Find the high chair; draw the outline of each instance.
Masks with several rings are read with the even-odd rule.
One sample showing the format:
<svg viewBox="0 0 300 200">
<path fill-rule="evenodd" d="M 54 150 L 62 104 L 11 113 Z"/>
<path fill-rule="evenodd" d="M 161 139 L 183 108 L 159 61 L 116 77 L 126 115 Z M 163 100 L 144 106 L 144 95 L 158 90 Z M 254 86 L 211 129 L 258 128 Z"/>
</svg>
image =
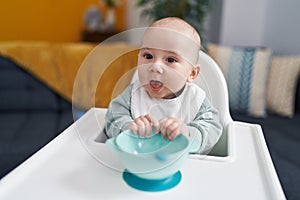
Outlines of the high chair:
<svg viewBox="0 0 300 200">
<path fill-rule="evenodd" d="M 101 132 L 105 124 L 104 120 L 106 109 L 100 108 L 92 108 L 56 138 L 1 180 L 0 185 L 0 199 L 124 199 L 195 199 L 250 199 L 285 199 L 284 194 L 267 148 L 261 127 L 258 125 L 233 121 L 229 112 L 227 85 L 221 71 L 215 62 L 204 52 L 200 52 L 199 64 L 201 68 L 200 74 L 196 81 L 205 91 L 212 103 L 219 111 L 220 117 L 224 130 L 221 138 L 209 155 L 189 155 L 181 170 L 183 177 L 181 182 L 175 187 L 169 190 L 155 193 L 136 190 L 128 186 L 121 178 L 123 167 L 118 157 L 112 154 L 105 144 L 105 140 Z M 133 79 L 137 79 L 135 74 Z"/>
</svg>

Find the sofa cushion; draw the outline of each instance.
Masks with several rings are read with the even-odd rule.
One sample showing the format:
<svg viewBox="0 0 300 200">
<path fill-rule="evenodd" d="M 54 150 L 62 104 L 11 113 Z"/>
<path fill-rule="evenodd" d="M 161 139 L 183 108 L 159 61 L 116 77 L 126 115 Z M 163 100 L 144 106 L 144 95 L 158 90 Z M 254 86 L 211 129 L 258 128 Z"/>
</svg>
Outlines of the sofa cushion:
<svg viewBox="0 0 300 200">
<path fill-rule="evenodd" d="M 231 111 L 239 113 L 243 113 L 258 117 L 264 117 L 266 114 L 266 89 L 267 77 L 269 70 L 269 65 L 271 58 L 271 50 L 266 48 L 255 48 L 229 47 L 212 44 L 208 45 L 208 53 L 219 65 L 224 75 L 227 82 L 229 93 L 229 102 Z"/>
<path fill-rule="evenodd" d="M 294 114 L 296 93 L 298 77 L 300 72 L 300 56 L 274 56 L 271 63 L 270 70 L 268 78 L 267 91 L 267 103 L 268 111 L 273 114 L 278 114 L 283 116 L 292 117 Z"/>
</svg>

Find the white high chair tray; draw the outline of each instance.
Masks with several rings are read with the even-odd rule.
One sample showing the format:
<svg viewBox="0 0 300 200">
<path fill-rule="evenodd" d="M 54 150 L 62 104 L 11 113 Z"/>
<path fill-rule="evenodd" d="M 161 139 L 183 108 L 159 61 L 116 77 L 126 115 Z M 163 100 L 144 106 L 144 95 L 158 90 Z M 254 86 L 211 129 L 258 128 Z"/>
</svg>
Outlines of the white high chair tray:
<svg viewBox="0 0 300 200">
<path fill-rule="evenodd" d="M 264 140 L 260 126 L 238 122 L 234 122 L 229 125 L 229 155 L 224 157 L 210 156 L 203 157 L 191 156 L 185 162 L 181 170 L 182 180 L 175 188 L 161 192 L 146 192 L 133 189 L 122 180 L 122 172 L 111 169 L 97 160 L 82 144 L 76 131 L 84 131 L 92 135 L 99 135 L 98 121 L 94 120 L 103 114 L 103 109 L 93 108 L 51 142 L 2 179 L 0 183 L 0 199 L 23 199 L 44 199 L 86 199 L 138 199 L 164 199 L 210 199 L 244 199 L 255 200 L 264 199 L 285 199 L 284 195 Z M 107 164 L 121 165 L 117 157 L 102 143 L 94 143 L 95 147 Z"/>
</svg>

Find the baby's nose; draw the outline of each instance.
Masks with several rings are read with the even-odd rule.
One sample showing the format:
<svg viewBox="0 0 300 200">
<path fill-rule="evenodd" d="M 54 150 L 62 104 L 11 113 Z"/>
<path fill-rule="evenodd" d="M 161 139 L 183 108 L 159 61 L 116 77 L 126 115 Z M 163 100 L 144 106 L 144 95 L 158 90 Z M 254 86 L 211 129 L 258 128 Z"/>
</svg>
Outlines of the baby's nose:
<svg viewBox="0 0 300 200">
<path fill-rule="evenodd" d="M 152 63 L 150 67 L 150 71 L 152 72 L 156 72 L 161 74 L 162 72 L 163 74 L 163 65 L 159 63 Z"/>
</svg>

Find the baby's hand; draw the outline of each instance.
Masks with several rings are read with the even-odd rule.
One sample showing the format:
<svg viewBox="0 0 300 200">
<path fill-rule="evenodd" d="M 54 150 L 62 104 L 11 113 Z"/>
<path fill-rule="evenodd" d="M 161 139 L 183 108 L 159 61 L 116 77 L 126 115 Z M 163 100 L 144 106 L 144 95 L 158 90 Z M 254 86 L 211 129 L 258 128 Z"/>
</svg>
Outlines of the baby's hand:
<svg viewBox="0 0 300 200">
<path fill-rule="evenodd" d="M 129 124 L 128 128 L 133 131 L 134 134 L 138 134 L 141 137 L 150 137 L 152 133 L 152 131 L 153 127 L 156 131 L 157 134 L 158 132 L 158 124 L 157 120 L 156 120 L 148 114 L 142 116 L 140 116 L 133 121 Z"/>
<path fill-rule="evenodd" d="M 175 139 L 178 135 L 183 134 L 187 136 L 189 135 L 189 131 L 187 125 L 183 122 L 180 120 L 176 118 L 164 118 L 159 121 L 159 129 L 161 133 L 163 138 L 170 140 L 171 140 Z"/>
</svg>

